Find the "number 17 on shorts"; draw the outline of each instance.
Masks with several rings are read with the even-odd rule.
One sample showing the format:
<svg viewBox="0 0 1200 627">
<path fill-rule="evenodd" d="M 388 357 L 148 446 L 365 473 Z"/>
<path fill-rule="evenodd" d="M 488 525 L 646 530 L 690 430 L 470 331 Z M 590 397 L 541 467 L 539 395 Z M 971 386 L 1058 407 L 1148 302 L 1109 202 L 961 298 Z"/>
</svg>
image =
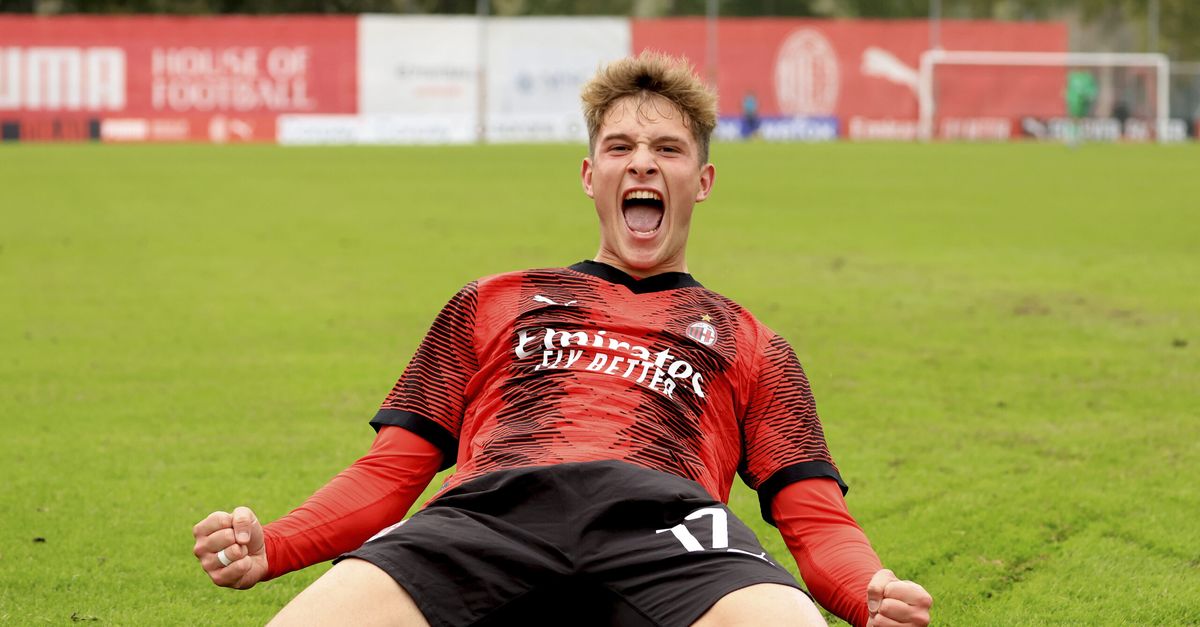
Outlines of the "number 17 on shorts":
<svg viewBox="0 0 1200 627">
<path fill-rule="evenodd" d="M 687 552 L 699 552 L 712 550 L 743 554 L 758 558 L 769 564 L 774 565 L 767 557 L 766 551 L 754 552 L 729 546 L 729 514 L 723 507 L 706 507 L 695 510 L 686 516 L 684 522 L 669 528 L 655 530 L 657 535 L 669 531 Z M 706 523 L 710 534 L 701 534 L 711 536 L 711 547 L 705 547 L 692 531 L 699 531 L 705 528 Z M 758 549 L 756 541 L 751 547 Z M 693 527 L 687 526 L 690 520 Z M 740 520 L 734 522 L 740 525 Z"/>
</svg>

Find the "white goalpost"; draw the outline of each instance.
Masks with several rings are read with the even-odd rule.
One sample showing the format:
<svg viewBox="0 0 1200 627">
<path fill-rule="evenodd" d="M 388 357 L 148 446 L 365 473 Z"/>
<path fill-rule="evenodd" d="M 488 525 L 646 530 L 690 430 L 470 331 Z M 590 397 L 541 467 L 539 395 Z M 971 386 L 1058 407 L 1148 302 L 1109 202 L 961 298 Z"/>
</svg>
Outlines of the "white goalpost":
<svg viewBox="0 0 1200 627">
<path fill-rule="evenodd" d="M 926 51 L 921 55 L 918 76 L 919 137 L 927 141 L 935 137 L 934 123 L 938 105 L 934 86 L 936 69 L 940 66 L 1050 67 L 1135 68 L 1149 68 L 1155 73 L 1154 114 L 1155 136 L 1159 142 L 1168 141 L 1170 67 L 1167 55 L 1154 53 L 1098 53 L 987 51 L 966 51 L 934 49 Z"/>
</svg>

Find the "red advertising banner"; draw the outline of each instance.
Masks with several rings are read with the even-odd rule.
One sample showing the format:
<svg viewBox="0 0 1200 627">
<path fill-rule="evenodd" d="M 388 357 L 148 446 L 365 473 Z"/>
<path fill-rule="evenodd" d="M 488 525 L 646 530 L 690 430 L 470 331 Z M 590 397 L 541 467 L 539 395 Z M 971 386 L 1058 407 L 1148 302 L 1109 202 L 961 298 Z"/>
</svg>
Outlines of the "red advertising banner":
<svg viewBox="0 0 1200 627">
<path fill-rule="evenodd" d="M 756 96 L 761 116 L 837 117 L 848 137 L 903 137 L 917 132 L 919 57 L 930 45 L 929 22 L 922 20 L 876 21 L 870 20 L 752 19 L 725 18 L 718 21 L 716 77 L 722 116 L 738 116 L 747 93 Z M 955 67 L 938 69 L 938 110 L 941 115 L 996 119 L 1030 115 L 1062 115 L 1065 68 L 1005 69 Z M 1066 51 L 1068 42 L 1068 28 L 1062 23 L 1032 22 L 941 21 L 939 35 L 941 48 L 963 50 Z M 714 70 L 706 67 L 706 23 L 701 17 L 633 21 L 633 52 L 651 49 L 689 57 L 701 73 Z"/>
<path fill-rule="evenodd" d="M 274 116 L 283 113 L 354 113 L 357 109 L 357 17 L 56 17 L 0 16 L 0 119 L 27 129 L 47 124 L 47 120 L 100 120 L 99 137 L 106 140 L 183 140 L 248 141 L 274 140 Z"/>
</svg>

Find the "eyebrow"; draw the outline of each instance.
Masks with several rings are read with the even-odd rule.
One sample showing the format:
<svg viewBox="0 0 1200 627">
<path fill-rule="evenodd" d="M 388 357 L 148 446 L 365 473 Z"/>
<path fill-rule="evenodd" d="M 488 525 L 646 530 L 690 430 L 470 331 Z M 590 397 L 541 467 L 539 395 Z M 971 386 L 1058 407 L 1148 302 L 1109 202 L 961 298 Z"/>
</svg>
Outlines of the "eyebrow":
<svg viewBox="0 0 1200 627">
<path fill-rule="evenodd" d="M 632 137 L 626 134 L 622 133 L 611 133 L 602 137 L 600 141 L 603 143 L 616 140 L 631 142 L 633 141 Z"/>
<path fill-rule="evenodd" d="M 605 143 L 611 141 L 624 141 L 633 143 L 634 139 L 630 135 L 623 133 L 612 133 L 602 137 L 599 143 Z M 654 139 L 651 143 L 656 144 L 675 143 L 684 144 L 687 142 L 679 136 L 669 135 L 660 137 Z"/>
</svg>

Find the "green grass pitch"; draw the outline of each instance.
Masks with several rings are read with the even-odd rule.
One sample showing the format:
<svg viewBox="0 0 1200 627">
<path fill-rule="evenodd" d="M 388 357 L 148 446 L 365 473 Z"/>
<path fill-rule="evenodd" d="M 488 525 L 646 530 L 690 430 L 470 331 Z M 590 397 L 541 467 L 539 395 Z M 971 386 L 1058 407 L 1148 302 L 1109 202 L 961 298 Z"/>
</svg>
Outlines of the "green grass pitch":
<svg viewBox="0 0 1200 627">
<path fill-rule="evenodd" d="M 1200 624 L 1200 146 L 841 144 L 826 145 L 717 145 L 715 196 L 697 207 L 689 268 L 704 284 L 744 304 L 793 343 L 810 376 L 832 450 L 850 486 L 849 503 L 887 565 L 935 594 L 934 620 L 945 625 Z M 571 263 L 595 254 L 595 215 L 577 180 L 582 147 L 336 148 L 23 145 L 0 150 L 0 624 L 258 624 L 327 568 L 321 565 L 241 593 L 212 587 L 191 555 L 190 526 L 211 511 L 247 503 L 268 521 L 282 515 L 367 449 L 372 435 L 367 423 L 444 301 L 471 278 L 509 270 Z M 779 536 L 758 518 L 754 496 L 741 487 L 732 502 L 776 556 L 787 557 Z"/>
</svg>

